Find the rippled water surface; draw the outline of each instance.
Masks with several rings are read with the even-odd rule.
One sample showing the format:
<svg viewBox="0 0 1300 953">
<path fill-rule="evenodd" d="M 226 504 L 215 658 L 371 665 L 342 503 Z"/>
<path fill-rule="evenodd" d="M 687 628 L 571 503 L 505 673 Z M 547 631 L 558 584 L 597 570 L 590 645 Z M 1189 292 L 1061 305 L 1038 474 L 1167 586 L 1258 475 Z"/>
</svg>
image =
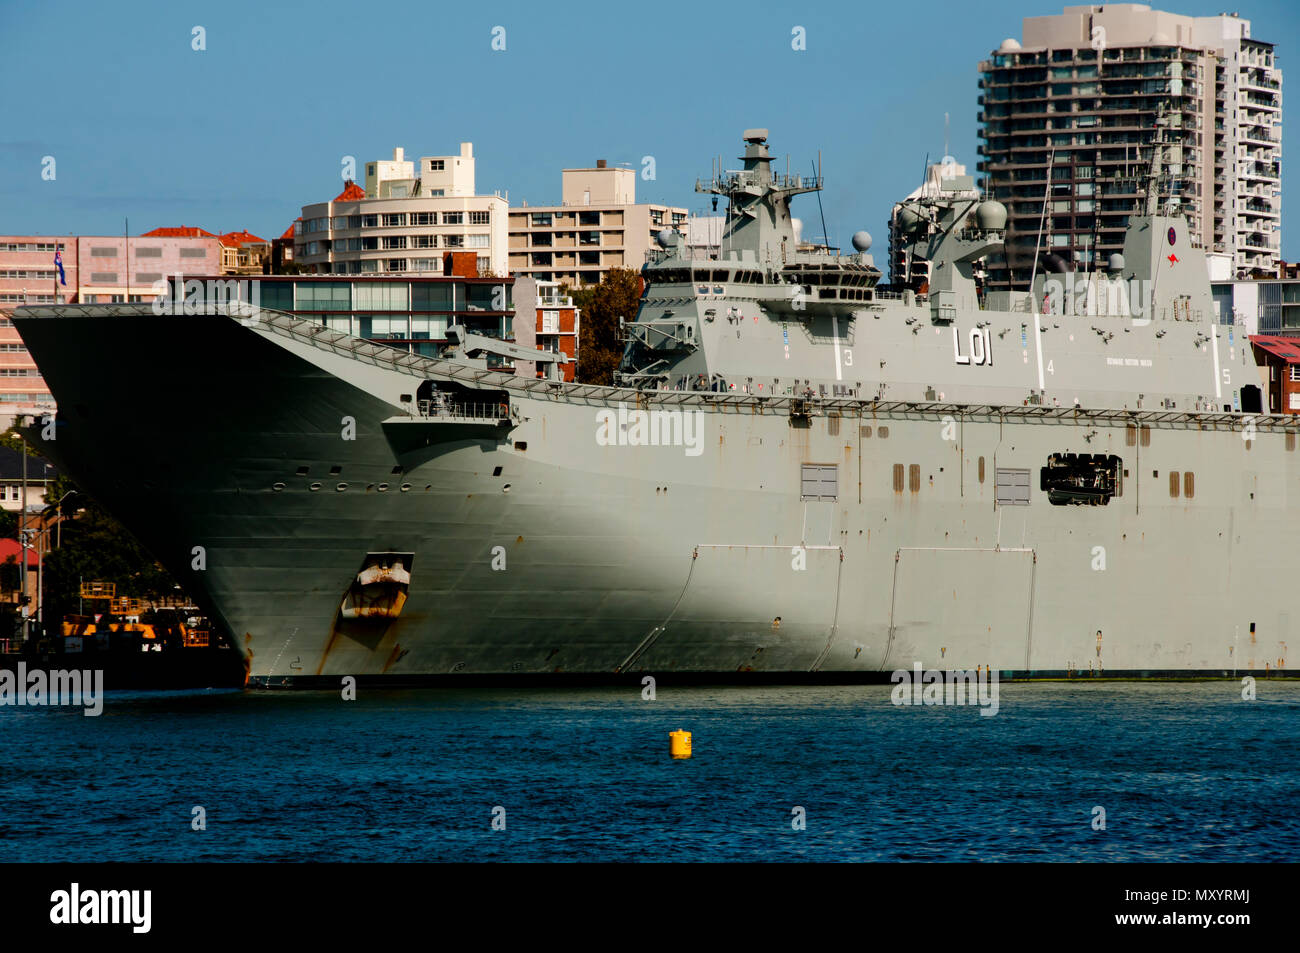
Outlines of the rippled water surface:
<svg viewBox="0 0 1300 953">
<path fill-rule="evenodd" d="M 102 717 L 88 718 L 78 709 L 0 708 L 0 860 L 840 860 L 1295 861 L 1300 854 L 1300 683 L 1259 681 L 1257 701 L 1242 701 L 1239 682 L 1119 684 L 1002 684 L 1000 713 L 982 718 L 975 707 L 894 707 L 889 686 L 675 689 L 661 680 L 655 701 L 644 701 L 639 688 L 523 690 L 455 689 L 362 692 L 352 703 L 332 693 L 110 693 Z M 687 762 L 668 758 L 668 731 L 691 730 L 695 756 Z M 190 829 L 195 805 L 206 810 L 207 830 Z M 496 806 L 505 808 L 506 830 L 491 829 Z M 806 830 L 791 828 L 796 805 L 806 811 Z M 1106 830 L 1093 830 L 1095 806 L 1105 808 Z"/>
</svg>

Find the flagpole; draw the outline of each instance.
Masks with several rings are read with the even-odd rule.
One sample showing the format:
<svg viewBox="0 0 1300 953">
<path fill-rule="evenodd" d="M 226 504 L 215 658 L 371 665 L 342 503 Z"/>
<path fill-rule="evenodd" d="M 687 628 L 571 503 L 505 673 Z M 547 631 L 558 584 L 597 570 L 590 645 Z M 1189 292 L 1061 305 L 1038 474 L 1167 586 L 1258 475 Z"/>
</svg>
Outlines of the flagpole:
<svg viewBox="0 0 1300 953">
<path fill-rule="evenodd" d="M 126 288 L 125 303 L 130 303 L 130 269 L 129 238 L 129 219 L 124 217 L 124 250 L 126 274 Z"/>
</svg>

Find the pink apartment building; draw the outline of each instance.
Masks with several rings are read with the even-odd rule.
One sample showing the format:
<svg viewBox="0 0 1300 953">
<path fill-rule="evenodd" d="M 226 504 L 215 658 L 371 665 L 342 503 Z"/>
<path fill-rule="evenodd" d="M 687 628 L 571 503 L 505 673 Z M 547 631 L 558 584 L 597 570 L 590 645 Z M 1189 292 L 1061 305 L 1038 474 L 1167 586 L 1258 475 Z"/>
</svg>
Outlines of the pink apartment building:
<svg viewBox="0 0 1300 953">
<path fill-rule="evenodd" d="M 215 274 L 221 270 L 221 246 L 216 236 L 198 235 L 191 237 L 0 236 L 0 431 L 10 426 L 17 414 L 43 412 L 54 408 L 49 392 L 8 316 L 14 307 L 24 304 L 103 303 L 153 300 L 153 282 L 174 274 Z M 56 251 L 61 253 L 66 284 L 57 284 Z"/>
</svg>

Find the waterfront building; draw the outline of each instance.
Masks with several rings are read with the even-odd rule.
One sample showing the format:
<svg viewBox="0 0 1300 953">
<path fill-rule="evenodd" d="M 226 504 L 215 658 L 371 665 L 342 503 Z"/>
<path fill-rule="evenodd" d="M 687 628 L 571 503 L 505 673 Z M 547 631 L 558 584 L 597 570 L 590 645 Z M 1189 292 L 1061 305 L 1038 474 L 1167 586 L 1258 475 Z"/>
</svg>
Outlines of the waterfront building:
<svg viewBox="0 0 1300 953">
<path fill-rule="evenodd" d="M 598 283 L 611 268 L 630 268 L 639 272 L 655 242 L 656 234 L 666 228 L 685 230 L 689 217 L 686 209 L 657 204 L 636 204 L 636 172 L 631 168 L 610 166 L 601 158 L 594 168 L 562 169 L 562 202 L 558 205 L 529 206 L 526 202 L 509 210 L 509 269 L 512 274 L 532 276 L 542 281 L 560 281 L 574 288 Z"/>
<path fill-rule="evenodd" d="M 988 262 L 992 288 L 1024 287 L 1030 279 L 1041 220 L 1044 250 L 1088 268 L 1122 249 L 1124 229 L 1148 165 L 1155 119 L 1163 111 L 1171 125 L 1162 148 L 1168 183 L 1189 220 L 1193 238 L 1209 252 L 1228 255 L 1235 278 L 1276 274 L 1280 249 L 1281 74 L 1271 43 L 1251 37 L 1250 22 L 1231 14 L 1195 18 L 1155 10 L 1140 4 L 1067 6 L 1062 14 L 1024 18 L 1022 39 L 1007 38 L 980 66 L 979 101 L 981 188 L 1008 207 L 1007 258 Z"/>
<path fill-rule="evenodd" d="M 563 293 L 559 282 L 538 280 L 528 276 L 521 276 L 513 280 L 513 299 L 516 317 L 514 323 L 515 343 L 527 347 L 532 347 L 567 356 L 572 360 L 558 367 L 564 381 L 574 381 L 576 376 L 579 340 L 580 310 L 575 307 L 572 296 Z M 531 377 L 544 377 L 543 369 L 534 361 L 517 360 L 515 364 L 516 374 Z M 527 316 L 534 316 L 535 320 L 527 321 Z"/>
<path fill-rule="evenodd" d="M 476 334 L 504 340 L 514 340 L 513 280 L 479 277 L 477 255 L 471 252 L 447 252 L 435 275 L 262 275 L 235 284 L 237 298 L 257 301 L 261 307 L 291 313 L 308 319 L 330 329 L 409 352 L 434 357 L 447 342 L 446 328 L 457 324 Z M 200 283 L 199 300 L 228 299 L 230 286 L 225 275 L 185 275 Z M 172 300 L 184 300 L 185 293 L 177 294 L 174 281 L 169 282 Z M 510 366 L 490 357 L 489 364 L 495 368 Z"/>
<path fill-rule="evenodd" d="M 176 272 L 216 273 L 220 262 L 220 245 L 217 237 L 193 228 L 190 234 L 159 236 L 0 236 L 0 429 L 11 425 L 16 414 L 46 412 L 54 407 L 48 388 L 9 319 L 13 308 L 23 304 L 104 303 L 153 300 L 153 282 Z M 64 271 L 61 282 L 55 261 L 55 254 L 60 254 Z"/>
<path fill-rule="evenodd" d="M 464 142 L 458 155 L 421 157 L 418 163 L 405 159 L 403 148 L 395 148 L 392 160 L 375 160 L 366 164 L 365 189 L 350 180 L 332 201 L 303 206 L 300 220 L 295 225 L 293 260 L 316 274 L 441 274 L 445 252 L 473 252 L 477 276 L 488 277 L 506 275 L 506 235 L 507 199 L 500 194 L 480 195 L 475 192 L 475 162 L 471 143 Z"/>
</svg>

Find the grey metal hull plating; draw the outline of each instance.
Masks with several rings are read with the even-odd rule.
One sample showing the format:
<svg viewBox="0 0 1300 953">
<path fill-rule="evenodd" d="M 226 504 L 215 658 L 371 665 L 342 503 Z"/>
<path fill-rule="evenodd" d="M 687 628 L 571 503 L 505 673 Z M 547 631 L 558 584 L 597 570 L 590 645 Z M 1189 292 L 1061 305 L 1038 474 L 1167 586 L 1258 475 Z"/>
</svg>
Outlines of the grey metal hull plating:
<svg viewBox="0 0 1300 953">
<path fill-rule="evenodd" d="M 715 406 L 708 395 L 677 395 L 686 411 L 702 413 L 702 452 L 692 457 L 684 446 L 603 446 L 596 440 L 598 409 L 636 406 L 634 392 L 575 388 L 510 392 L 518 420 L 500 435 L 442 430 L 429 445 L 399 452 L 392 434 L 400 398 L 448 367 L 429 363 L 407 370 L 321 348 L 307 338 L 221 317 L 20 317 L 14 319 L 60 404 L 58 436 L 41 447 L 121 518 L 233 633 L 255 684 L 294 684 L 341 677 L 662 675 L 863 678 L 901 668 L 990 669 L 1031 676 L 1286 673 L 1292 594 L 1266 581 L 1284 567 L 1300 526 L 1289 498 L 1300 495 L 1300 463 L 1292 423 L 1261 417 L 1255 440 L 1244 441 L 1238 424 L 1195 413 L 1090 414 L 1068 411 L 825 402 L 806 425 L 756 399 Z M 399 618 L 371 629 L 339 625 L 339 604 L 367 552 L 412 552 L 410 595 Z M 1121 495 L 1099 506 L 1051 506 L 1036 479 L 1050 453 L 1118 454 L 1127 473 Z M 1028 468 L 1033 476 L 1029 506 L 995 505 L 995 474 L 999 467 Z M 801 501 L 801 464 L 838 463 L 835 501 Z M 1171 496 L 1169 471 L 1194 474 L 1194 495 Z M 1150 428 L 1148 442 L 1131 438 L 1131 421 Z M 356 440 L 342 439 L 348 416 L 356 421 Z"/>
</svg>

